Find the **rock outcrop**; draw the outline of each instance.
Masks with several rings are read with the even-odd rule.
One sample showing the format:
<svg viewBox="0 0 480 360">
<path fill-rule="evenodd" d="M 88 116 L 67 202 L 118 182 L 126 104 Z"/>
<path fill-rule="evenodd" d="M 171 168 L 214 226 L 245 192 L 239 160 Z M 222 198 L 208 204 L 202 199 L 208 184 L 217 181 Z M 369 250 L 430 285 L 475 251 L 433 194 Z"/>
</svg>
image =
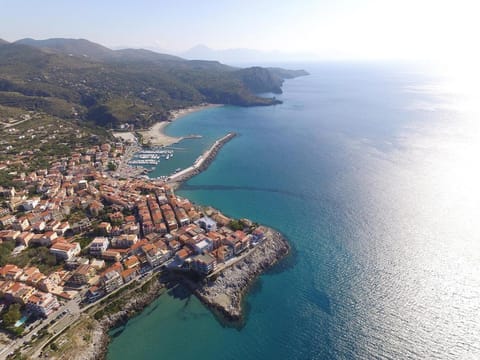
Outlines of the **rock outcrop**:
<svg viewBox="0 0 480 360">
<path fill-rule="evenodd" d="M 270 268 L 289 253 L 290 247 L 283 235 L 276 231 L 270 228 L 264 228 L 266 235 L 265 240 L 255 248 L 246 256 L 230 267 L 222 271 L 216 278 L 199 285 L 188 284 L 192 289 L 197 297 L 205 304 L 221 314 L 228 321 L 234 322 L 242 320 L 242 302 L 245 294 L 251 285 L 261 273 Z"/>
</svg>

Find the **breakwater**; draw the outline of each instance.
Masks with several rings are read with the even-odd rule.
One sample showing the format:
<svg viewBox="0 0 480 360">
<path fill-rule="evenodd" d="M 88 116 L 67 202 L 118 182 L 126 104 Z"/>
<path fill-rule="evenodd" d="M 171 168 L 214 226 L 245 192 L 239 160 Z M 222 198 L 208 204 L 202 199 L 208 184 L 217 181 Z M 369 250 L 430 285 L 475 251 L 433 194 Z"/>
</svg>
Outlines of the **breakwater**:
<svg viewBox="0 0 480 360">
<path fill-rule="evenodd" d="M 223 146 L 225 144 L 236 136 L 236 133 L 231 132 L 216 141 L 210 148 L 197 158 L 193 165 L 174 174 L 169 177 L 168 183 L 173 184 L 182 182 L 187 180 L 203 171 L 208 168 L 208 167 L 215 158 L 218 152 Z"/>
</svg>

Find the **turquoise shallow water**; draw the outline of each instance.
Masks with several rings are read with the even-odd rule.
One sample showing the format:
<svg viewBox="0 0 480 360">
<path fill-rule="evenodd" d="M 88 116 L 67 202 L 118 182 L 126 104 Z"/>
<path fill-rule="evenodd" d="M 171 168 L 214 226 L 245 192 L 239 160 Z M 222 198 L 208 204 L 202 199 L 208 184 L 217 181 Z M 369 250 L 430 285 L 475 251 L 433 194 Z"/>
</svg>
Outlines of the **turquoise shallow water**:
<svg viewBox="0 0 480 360">
<path fill-rule="evenodd" d="M 247 217 L 276 228 L 287 236 L 295 249 L 294 255 L 258 281 L 247 299 L 247 320 L 242 329 L 225 328 L 191 295 L 174 293 L 161 297 L 124 328 L 115 330 L 108 354 L 108 359 L 155 359 L 164 358 L 187 359 L 270 359 L 477 358 L 480 353 L 480 251 L 478 216 L 480 212 L 480 170 L 478 164 L 480 130 L 477 113 L 462 107 L 466 96 L 443 90 L 446 79 L 407 67 L 361 64 L 312 64 L 305 66 L 313 75 L 286 82 L 280 106 L 249 108 L 226 107 L 210 109 L 187 116 L 169 126 L 166 132 L 172 135 L 201 134 L 203 138 L 181 142 L 170 168 L 186 167 L 217 138 L 234 130 L 240 135 L 226 144 L 208 170 L 187 182 L 178 193 L 199 203 L 211 205 L 234 217 Z M 168 169 L 159 168 L 152 176 L 165 174 Z"/>
</svg>

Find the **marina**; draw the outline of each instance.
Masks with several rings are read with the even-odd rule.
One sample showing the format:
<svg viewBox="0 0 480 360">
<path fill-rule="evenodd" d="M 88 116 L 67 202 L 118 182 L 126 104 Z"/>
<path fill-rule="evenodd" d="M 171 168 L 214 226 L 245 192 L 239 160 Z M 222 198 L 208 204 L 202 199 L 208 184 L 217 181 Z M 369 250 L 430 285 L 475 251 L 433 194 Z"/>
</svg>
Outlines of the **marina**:
<svg viewBox="0 0 480 360">
<path fill-rule="evenodd" d="M 174 157 L 174 150 L 162 148 L 157 148 L 159 149 L 154 149 L 142 150 L 136 153 L 128 163 L 131 165 L 137 165 L 141 166 L 146 165 L 155 166 L 159 164 L 162 159 L 168 160 Z"/>
</svg>

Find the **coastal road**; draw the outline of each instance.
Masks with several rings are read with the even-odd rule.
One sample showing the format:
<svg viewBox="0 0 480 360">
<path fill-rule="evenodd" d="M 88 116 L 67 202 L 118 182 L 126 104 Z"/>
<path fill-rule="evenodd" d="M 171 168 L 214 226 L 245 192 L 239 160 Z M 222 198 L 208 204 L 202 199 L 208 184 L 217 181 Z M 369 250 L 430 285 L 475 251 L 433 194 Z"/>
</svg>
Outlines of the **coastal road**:
<svg viewBox="0 0 480 360">
<path fill-rule="evenodd" d="M 25 345 L 34 339 L 40 331 L 50 326 L 49 332 L 58 331 L 63 324 L 70 324 L 73 316 L 77 318 L 80 314 L 80 309 L 77 300 L 70 300 L 55 311 L 46 318 L 39 322 L 29 333 L 22 337 L 14 340 L 9 344 L 0 350 L 0 360 L 6 359 L 9 354 L 17 350 L 25 347 Z M 51 325 L 49 324 L 53 321 L 55 322 Z"/>
<path fill-rule="evenodd" d="M 14 340 L 9 344 L 0 350 L 0 360 L 4 360 L 12 353 L 19 349 L 23 350 L 28 343 L 35 339 L 39 332 L 46 328 L 50 335 L 48 336 L 39 343 L 35 344 L 35 349 L 32 358 L 38 358 L 45 345 L 49 343 L 53 337 L 57 336 L 78 320 L 82 313 L 88 310 L 102 301 L 114 295 L 126 287 L 131 285 L 135 282 L 138 283 L 133 290 L 138 288 L 151 279 L 159 274 L 160 265 L 152 270 L 149 274 L 143 277 L 139 276 L 130 282 L 123 285 L 106 296 L 81 309 L 77 299 L 71 300 L 62 305 L 47 318 L 39 322 L 29 333 L 22 337 Z"/>
</svg>

